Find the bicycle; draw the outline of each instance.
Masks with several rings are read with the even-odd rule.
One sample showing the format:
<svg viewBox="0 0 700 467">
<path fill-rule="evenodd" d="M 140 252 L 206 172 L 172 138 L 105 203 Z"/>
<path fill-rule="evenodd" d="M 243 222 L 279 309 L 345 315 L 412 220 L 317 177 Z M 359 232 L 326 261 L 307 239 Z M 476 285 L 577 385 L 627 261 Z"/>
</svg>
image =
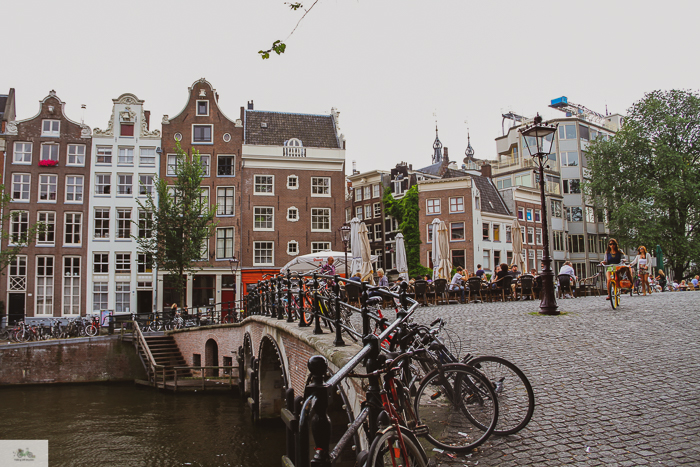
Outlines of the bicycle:
<svg viewBox="0 0 700 467">
<path fill-rule="evenodd" d="M 86 335 L 90 337 L 94 337 L 98 335 L 99 333 L 100 325 L 99 318 L 95 316 L 93 316 L 92 320 L 89 325 L 86 326 L 85 331 Z"/>
<path fill-rule="evenodd" d="M 613 266 L 609 266 L 615 268 L 611 277 L 608 282 L 608 295 L 610 298 L 611 305 L 614 311 L 619 306 L 620 302 L 620 297 L 623 289 L 630 289 L 630 294 L 632 297 L 632 279 L 633 275 L 629 266 L 625 265 L 617 265 Z"/>
</svg>

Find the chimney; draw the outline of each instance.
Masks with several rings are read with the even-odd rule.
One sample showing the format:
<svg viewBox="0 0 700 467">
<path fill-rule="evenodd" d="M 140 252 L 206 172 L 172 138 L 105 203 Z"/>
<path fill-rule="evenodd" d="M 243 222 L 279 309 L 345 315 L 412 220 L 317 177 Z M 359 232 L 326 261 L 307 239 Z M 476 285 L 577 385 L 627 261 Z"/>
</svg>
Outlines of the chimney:
<svg viewBox="0 0 700 467">
<path fill-rule="evenodd" d="M 254 110 L 254 107 L 253 100 L 249 100 L 251 101 L 248 101 L 248 110 Z"/>
<path fill-rule="evenodd" d="M 443 149 L 443 157 L 445 161 L 449 161 L 448 153 L 448 149 L 449 148 L 445 147 Z"/>
<path fill-rule="evenodd" d="M 150 131 L 150 113 L 152 113 L 148 110 L 144 110 L 144 114 L 146 125 L 146 130 L 149 131 Z"/>
<path fill-rule="evenodd" d="M 484 163 L 481 167 L 481 173 L 483 177 L 484 177 L 492 178 L 491 165 L 487 163 Z"/>
</svg>

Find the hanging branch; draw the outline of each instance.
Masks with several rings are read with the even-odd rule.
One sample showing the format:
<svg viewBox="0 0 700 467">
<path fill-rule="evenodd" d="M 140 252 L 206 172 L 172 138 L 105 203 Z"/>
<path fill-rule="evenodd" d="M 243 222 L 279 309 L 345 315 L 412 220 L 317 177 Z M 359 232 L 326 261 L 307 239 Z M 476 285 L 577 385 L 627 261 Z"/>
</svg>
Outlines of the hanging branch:
<svg viewBox="0 0 700 467">
<path fill-rule="evenodd" d="M 275 52 L 278 56 L 285 52 L 286 48 L 286 43 L 280 40 L 276 40 L 272 45 L 270 49 L 265 50 L 261 50 L 258 52 L 263 60 L 270 58 L 270 53 Z M 304 9 L 305 12 L 302 16 L 298 21 L 293 29 L 285 40 L 286 42 L 296 30 L 301 22 L 306 16 L 313 8 L 317 4 L 319 0 L 315 0 L 309 9 Z M 299 2 L 295 3 L 291 3 L 285 2 L 285 4 L 289 5 L 291 9 L 295 11 L 301 8 L 303 9 L 303 5 Z"/>
</svg>

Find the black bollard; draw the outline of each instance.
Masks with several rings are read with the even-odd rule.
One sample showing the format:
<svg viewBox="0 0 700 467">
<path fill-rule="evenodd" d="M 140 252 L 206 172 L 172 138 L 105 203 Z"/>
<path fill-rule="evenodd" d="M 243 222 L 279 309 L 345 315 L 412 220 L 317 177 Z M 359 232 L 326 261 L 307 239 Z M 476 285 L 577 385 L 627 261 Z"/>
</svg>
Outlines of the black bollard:
<svg viewBox="0 0 700 467">
<path fill-rule="evenodd" d="M 329 453 L 331 430 L 331 422 L 327 412 L 329 401 L 329 393 L 328 389 L 324 384 L 324 380 L 328 366 L 327 360 L 321 356 L 317 355 L 310 358 L 308 364 L 308 368 L 312 377 L 312 382 L 306 389 L 305 396 L 316 395 L 316 401 L 312 409 L 312 413 L 310 418 L 311 426 L 311 431 L 316 444 L 314 456 L 309 465 L 316 467 L 331 467 Z"/>
<path fill-rule="evenodd" d="M 368 297 L 367 287 L 368 289 L 368 282 L 363 281 L 362 284 L 361 305 L 361 309 L 363 322 L 363 337 L 371 334 L 369 312 L 367 305 Z"/>
<path fill-rule="evenodd" d="M 321 328 L 320 321 L 320 314 L 319 299 L 320 295 L 318 293 L 319 284 L 318 281 L 317 273 L 313 272 L 313 279 L 314 280 L 313 287 L 313 304 L 314 318 L 315 325 L 313 333 L 316 334 L 322 334 L 323 332 Z"/>
<path fill-rule="evenodd" d="M 334 344 L 336 347 L 345 346 L 345 343 L 342 338 L 341 315 L 340 286 L 339 275 L 336 274 L 334 279 L 335 285 L 334 284 L 335 305 L 334 303 L 335 311 L 335 324 L 336 328 L 335 331 L 336 335 L 335 337 Z"/>
</svg>

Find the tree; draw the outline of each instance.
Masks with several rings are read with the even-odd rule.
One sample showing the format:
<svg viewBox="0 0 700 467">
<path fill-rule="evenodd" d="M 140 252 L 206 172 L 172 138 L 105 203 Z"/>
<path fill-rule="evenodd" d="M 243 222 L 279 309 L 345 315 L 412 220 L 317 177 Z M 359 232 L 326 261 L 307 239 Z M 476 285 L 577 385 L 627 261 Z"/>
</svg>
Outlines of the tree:
<svg viewBox="0 0 700 467">
<path fill-rule="evenodd" d="M 289 6 L 291 10 L 296 11 L 300 9 L 304 11 L 304 13 L 298 21 L 293 29 L 290 33 L 285 41 L 289 39 L 296 30 L 301 22 L 313 8 L 319 0 L 314 0 L 313 4 L 307 9 L 299 2 L 284 2 Z M 278 56 L 285 52 L 287 46 L 285 42 L 281 40 L 276 40 L 268 50 L 260 50 L 258 53 L 263 60 L 270 58 L 270 53 L 275 52 Z"/>
<path fill-rule="evenodd" d="M 216 227 L 214 220 L 217 206 L 210 206 L 207 198 L 202 197 L 201 183 L 205 171 L 201 164 L 199 152 L 195 150 L 190 158 L 177 142 L 177 160 L 175 171 L 175 178 L 171 185 L 165 178 L 157 178 L 154 183 L 157 200 L 149 192 L 144 203 L 137 201 L 140 208 L 151 214 L 151 218 L 139 219 L 139 235 L 134 237 L 138 244 L 139 252 L 151 257 L 154 264 L 169 275 L 167 279 L 178 292 L 178 297 L 183 297 L 182 291 L 185 285 L 185 274 L 192 274 L 202 269 L 203 250 Z"/>
<path fill-rule="evenodd" d="M 418 195 L 418 188 L 416 184 L 407 191 L 401 199 L 397 200 L 393 197 L 390 186 L 386 188 L 383 195 L 383 202 L 388 213 L 399 221 L 399 228 L 404 236 L 409 273 L 410 276 L 430 274 L 433 272 L 421 264 L 420 259 L 420 227 L 418 223 L 420 209 Z"/>
<path fill-rule="evenodd" d="M 587 194 L 608 212 L 608 225 L 612 235 L 625 245 L 636 247 L 644 244 L 651 253 L 657 244 L 662 247 L 666 261 L 678 281 L 700 266 L 700 239 L 698 231 L 700 224 L 700 115 L 700 96 L 695 92 L 679 90 L 650 92 L 629 109 L 623 128 L 607 141 L 599 138 L 588 147 L 588 163 L 592 178 L 584 186 Z"/>
<path fill-rule="evenodd" d="M 11 195 L 6 191 L 4 186 L 0 184 L 0 225 L 10 227 L 6 230 L 0 230 L 0 242 L 4 245 L 0 251 L 0 274 L 4 275 L 6 269 L 16 258 L 23 248 L 28 247 L 29 239 L 36 239 L 38 235 L 44 235 L 48 233 L 46 224 L 40 222 L 30 225 L 27 211 L 12 210 L 11 199 Z M 19 231 L 13 231 L 12 225 L 15 220 L 15 224 L 19 226 Z M 26 212 L 26 219 L 20 218 Z M 53 236 L 56 232 L 50 232 Z"/>
</svg>

